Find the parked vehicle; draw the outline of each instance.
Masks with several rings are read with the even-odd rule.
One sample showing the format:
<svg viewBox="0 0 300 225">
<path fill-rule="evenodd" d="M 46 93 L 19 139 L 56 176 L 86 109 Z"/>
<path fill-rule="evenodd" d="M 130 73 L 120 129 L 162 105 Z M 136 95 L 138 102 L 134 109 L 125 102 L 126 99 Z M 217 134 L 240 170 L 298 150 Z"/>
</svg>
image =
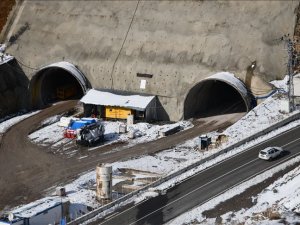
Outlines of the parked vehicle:
<svg viewBox="0 0 300 225">
<path fill-rule="evenodd" d="M 88 146 L 91 146 L 104 140 L 104 135 L 105 129 L 103 124 L 99 121 L 98 121 L 95 123 L 89 124 L 84 126 L 80 129 L 78 130 L 77 135 L 76 143 Z"/>
<path fill-rule="evenodd" d="M 283 153 L 283 149 L 280 147 L 268 147 L 260 151 L 258 157 L 261 159 L 267 160 L 271 160 L 279 156 Z"/>
<path fill-rule="evenodd" d="M 80 119 L 70 119 L 70 120 L 67 126 L 64 131 L 63 135 L 66 139 L 67 138 L 73 139 L 77 137 L 78 133 L 82 127 L 86 126 L 90 124 L 96 123 L 97 120 L 93 118 L 82 118 Z"/>
</svg>

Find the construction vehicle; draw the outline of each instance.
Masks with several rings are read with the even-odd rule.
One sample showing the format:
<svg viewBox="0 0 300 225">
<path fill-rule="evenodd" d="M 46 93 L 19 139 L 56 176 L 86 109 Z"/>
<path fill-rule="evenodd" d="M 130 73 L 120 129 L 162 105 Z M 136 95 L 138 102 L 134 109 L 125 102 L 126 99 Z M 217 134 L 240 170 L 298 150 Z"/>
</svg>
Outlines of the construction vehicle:
<svg viewBox="0 0 300 225">
<path fill-rule="evenodd" d="M 99 121 L 97 121 L 97 122 L 89 124 L 86 125 L 77 130 L 77 136 L 76 143 L 87 146 L 91 146 L 104 140 L 104 135 L 105 129 L 103 124 Z"/>
<path fill-rule="evenodd" d="M 80 119 L 70 119 L 68 123 L 67 121 L 67 119 L 65 124 L 68 124 L 64 131 L 63 135 L 65 139 L 66 138 L 75 139 L 77 136 L 77 134 L 81 128 L 87 125 L 94 123 L 96 123 L 96 119 L 92 118 L 84 118 Z"/>
</svg>

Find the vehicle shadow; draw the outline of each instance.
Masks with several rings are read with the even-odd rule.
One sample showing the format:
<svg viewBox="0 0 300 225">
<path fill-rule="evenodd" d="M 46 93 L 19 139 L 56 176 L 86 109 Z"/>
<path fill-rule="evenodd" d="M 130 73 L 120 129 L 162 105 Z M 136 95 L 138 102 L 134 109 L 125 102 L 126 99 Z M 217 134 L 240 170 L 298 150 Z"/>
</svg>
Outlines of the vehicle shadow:
<svg viewBox="0 0 300 225">
<path fill-rule="evenodd" d="M 291 152 L 286 150 L 283 150 L 282 153 L 275 158 L 270 159 L 269 161 L 273 161 L 278 160 L 291 154 Z"/>
<path fill-rule="evenodd" d="M 289 155 L 292 153 L 289 151 L 286 150 L 282 151 L 282 152 L 279 156 L 278 158 L 281 158 Z"/>
</svg>

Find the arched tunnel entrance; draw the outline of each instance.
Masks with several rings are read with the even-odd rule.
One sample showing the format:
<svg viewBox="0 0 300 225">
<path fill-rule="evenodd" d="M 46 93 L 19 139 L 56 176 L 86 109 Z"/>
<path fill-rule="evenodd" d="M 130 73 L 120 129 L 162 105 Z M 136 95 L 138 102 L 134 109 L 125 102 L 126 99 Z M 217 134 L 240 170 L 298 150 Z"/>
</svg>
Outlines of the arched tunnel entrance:
<svg viewBox="0 0 300 225">
<path fill-rule="evenodd" d="M 184 119 L 204 117 L 225 114 L 242 112 L 246 112 L 250 110 L 253 106 L 252 96 L 247 90 L 243 82 L 238 79 L 229 73 L 219 73 L 201 81 L 192 88 L 187 95 L 184 104 Z"/>
<path fill-rule="evenodd" d="M 78 99 L 82 97 L 85 93 L 91 86 L 87 79 L 79 69 L 72 64 L 67 62 L 58 62 L 45 67 L 38 71 L 33 77 L 30 82 L 30 88 L 32 104 L 33 108 L 38 108 L 59 101 L 70 99 Z"/>
</svg>

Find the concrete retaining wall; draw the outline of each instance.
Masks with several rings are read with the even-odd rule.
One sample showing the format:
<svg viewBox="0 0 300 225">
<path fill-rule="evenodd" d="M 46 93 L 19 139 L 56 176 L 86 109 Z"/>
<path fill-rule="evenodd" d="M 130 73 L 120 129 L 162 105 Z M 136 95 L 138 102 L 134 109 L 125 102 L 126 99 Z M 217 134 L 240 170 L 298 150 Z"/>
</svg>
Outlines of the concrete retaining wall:
<svg viewBox="0 0 300 225">
<path fill-rule="evenodd" d="M 94 88 L 108 88 L 157 95 L 170 120 L 177 120 L 182 119 L 184 100 L 190 89 L 201 80 L 219 71 L 232 71 L 243 80 L 248 66 L 256 59 L 257 65 L 255 73 L 269 80 L 283 76 L 286 71 L 286 52 L 283 45 L 278 39 L 288 33 L 293 34 L 296 17 L 294 12 L 298 5 L 298 1 L 160 1 L 77 1 L 24 1 L 21 6 L 7 38 L 9 46 L 7 51 L 30 67 L 38 68 L 60 61 L 67 61 L 76 65 L 86 76 Z M 31 78 L 35 71 L 24 67 L 27 76 Z M 140 89 L 140 83 L 143 78 L 147 81 L 146 89 Z M 137 77 L 137 73 L 154 75 L 152 78 Z"/>
<path fill-rule="evenodd" d="M 146 191 L 150 188 L 156 187 L 157 186 L 190 170 L 204 163 L 217 157 L 234 149 L 261 136 L 266 134 L 287 124 L 300 118 L 300 112 L 299 112 L 265 129 L 234 144 L 208 157 L 186 167 L 154 182 L 136 191 L 134 191 L 116 200 L 85 215 L 76 219 L 76 220 L 69 222 L 68 225 L 76 225 L 94 217 L 98 214 L 102 212 L 119 204 L 130 198 Z"/>
</svg>

